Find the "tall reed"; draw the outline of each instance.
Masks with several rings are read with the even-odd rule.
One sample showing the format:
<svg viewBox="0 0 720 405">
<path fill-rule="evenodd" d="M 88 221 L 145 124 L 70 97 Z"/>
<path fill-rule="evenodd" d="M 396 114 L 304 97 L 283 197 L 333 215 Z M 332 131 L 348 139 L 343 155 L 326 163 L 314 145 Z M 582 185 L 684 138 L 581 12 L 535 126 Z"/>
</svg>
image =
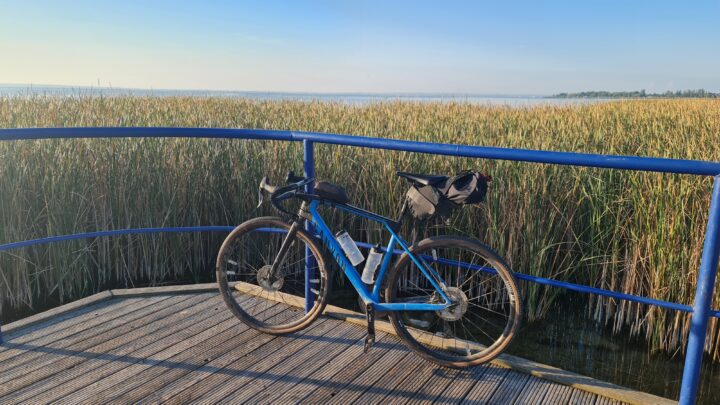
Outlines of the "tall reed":
<svg viewBox="0 0 720 405">
<path fill-rule="evenodd" d="M 487 204 L 467 209 L 453 217 L 448 228 L 430 232 L 457 232 L 482 239 L 506 258 L 515 271 L 687 304 L 692 302 L 709 202 L 710 178 L 443 157 L 318 144 L 316 154 L 318 176 L 346 186 L 356 204 L 389 216 L 396 214 L 406 185 L 393 174 L 397 170 L 447 174 L 465 168 L 481 168 L 493 176 Z M 450 103 L 437 104 L 386 102 L 360 106 L 329 103 L 206 98 L 86 97 L 64 98 L 0 98 L 0 127 L 147 126 L 228 127 L 288 129 L 478 145 L 710 160 L 720 160 L 720 100 L 621 101 L 583 106 L 516 108 Z M 300 145 L 280 142 L 167 139 L 4 141 L 0 147 L 0 243 L 85 231 L 153 226 L 233 225 L 260 213 L 254 208 L 256 184 L 263 173 L 278 181 L 287 169 L 301 170 Z M 4 311 L 31 305 L 46 297 L 75 298 L 109 287 L 160 284 L 177 280 L 210 280 L 216 251 L 224 234 L 130 236 L 66 242 L 0 253 L 0 302 Z M 674 353 L 683 347 L 689 324 L 687 315 L 631 303 L 597 297 L 588 299 L 587 317 L 647 339 L 655 349 Z M 543 318 L 563 291 L 529 284 L 524 285 L 529 321 Z M 720 358 L 720 328 L 714 319 L 707 349 L 716 358 Z M 377 232 L 358 222 L 349 222 L 356 234 L 377 239 Z"/>
</svg>

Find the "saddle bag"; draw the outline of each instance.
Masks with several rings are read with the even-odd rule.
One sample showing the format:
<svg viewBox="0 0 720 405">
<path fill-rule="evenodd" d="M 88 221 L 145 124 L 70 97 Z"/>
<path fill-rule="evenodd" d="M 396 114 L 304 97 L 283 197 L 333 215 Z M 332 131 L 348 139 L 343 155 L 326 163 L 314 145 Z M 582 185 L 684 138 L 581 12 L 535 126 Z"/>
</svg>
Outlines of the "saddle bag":
<svg viewBox="0 0 720 405">
<path fill-rule="evenodd" d="M 485 199 L 488 185 L 491 177 L 476 171 L 463 171 L 439 184 L 422 186 L 416 184 L 410 187 L 406 195 L 406 203 L 410 213 L 415 219 L 424 220 L 434 217 L 447 217 L 455 208 L 465 205 L 482 203 Z"/>
<path fill-rule="evenodd" d="M 448 200 L 435 186 L 422 186 L 418 187 L 414 185 L 411 186 L 406 195 L 407 206 L 412 217 L 419 220 L 425 220 L 436 216 L 441 217 L 447 215 L 452 209 L 453 203 Z"/>
<path fill-rule="evenodd" d="M 464 171 L 448 179 L 445 185 L 444 194 L 449 200 L 458 205 L 478 204 L 484 201 L 486 196 L 488 183 L 491 179 L 491 177 L 476 171 Z"/>
</svg>

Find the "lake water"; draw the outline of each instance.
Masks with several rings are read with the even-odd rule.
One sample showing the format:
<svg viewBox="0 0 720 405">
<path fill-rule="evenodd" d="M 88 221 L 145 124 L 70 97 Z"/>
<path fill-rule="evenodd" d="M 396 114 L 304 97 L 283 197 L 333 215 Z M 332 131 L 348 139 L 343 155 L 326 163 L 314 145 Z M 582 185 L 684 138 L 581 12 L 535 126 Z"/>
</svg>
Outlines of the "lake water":
<svg viewBox="0 0 720 405">
<path fill-rule="evenodd" d="M 648 347 L 642 339 L 632 338 L 626 334 L 615 334 L 583 316 L 582 309 L 585 305 L 584 297 L 569 292 L 545 319 L 523 326 L 508 350 L 511 354 L 626 387 L 676 400 L 679 396 L 679 392 L 684 366 L 684 357 L 681 352 L 672 357 L 664 353 L 650 353 Z M 714 362 L 707 356 L 703 364 L 700 387 L 698 393 L 698 405 L 720 404 L 720 364 Z"/>
<path fill-rule="evenodd" d="M 355 105 L 362 105 L 377 102 L 397 101 L 416 102 L 461 102 L 482 105 L 500 105 L 516 107 L 528 107 L 540 105 L 571 105 L 603 102 L 609 100 L 603 99 L 556 99 L 535 95 L 516 96 L 500 95 L 442 94 L 371 94 L 349 93 L 290 93 L 190 90 L 162 90 L 98 87 L 42 86 L 8 85 L 0 85 L 0 97 L 16 97 L 39 96 L 64 97 L 96 96 L 111 97 L 123 96 L 186 97 L 208 97 L 241 98 L 257 100 L 284 100 L 338 102 Z"/>
</svg>

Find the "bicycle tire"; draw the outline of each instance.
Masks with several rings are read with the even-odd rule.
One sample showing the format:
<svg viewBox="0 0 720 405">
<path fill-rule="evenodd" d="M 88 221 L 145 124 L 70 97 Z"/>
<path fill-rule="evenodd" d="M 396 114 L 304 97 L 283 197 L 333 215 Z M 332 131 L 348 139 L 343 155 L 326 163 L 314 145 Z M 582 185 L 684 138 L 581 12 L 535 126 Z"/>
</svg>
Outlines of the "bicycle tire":
<svg viewBox="0 0 720 405">
<path fill-rule="evenodd" d="M 417 311 L 389 311 L 390 320 L 398 336 L 415 352 L 427 360 L 447 367 L 462 368 L 486 363 L 496 357 L 505 350 L 514 337 L 520 325 L 522 317 L 522 306 L 519 289 L 509 268 L 498 254 L 475 239 L 453 236 L 440 236 L 425 239 L 412 247 L 411 252 L 417 257 L 434 257 L 433 266 L 437 266 L 438 261 L 434 254 L 441 249 L 452 249 L 474 253 L 484 258 L 496 273 L 505 288 L 508 299 L 507 308 L 508 317 L 506 323 L 496 338 L 487 334 L 493 344 L 483 344 L 477 340 L 470 340 L 467 336 L 473 333 L 473 328 L 480 329 L 476 323 L 472 322 L 473 327 L 465 329 L 465 335 L 459 340 L 455 324 L 465 317 L 477 316 L 484 308 L 476 309 L 477 304 L 465 304 L 466 311 L 461 316 L 462 305 L 455 306 L 454 311 L 428 311 L 421 314 Z M 403 299 L 399 295 L 408 295 L 407 290 L 417 290 L 420 297 L 431 290 L 409 285 L 408 280 L 412 275 L 410 269 L 418 270 L 408 254 L 404 253 L 388 275 L 385 296 L 388 303 Z M 480 292 L 489 287 L 475 287 L 477 283 L 469 281 L 479 274 L 490 276 L 491 272 L 467 269 L 472 274 L 469 279 L 460 277 L 460 270 L 455 273 L 450 272 L 449 278 L 457 277 L 457 283 L 445 280 L 447 286 L 455 289 L 454 294 L 460 295 L 457 290 L 463 291 L 466 300 L 472 301 L 477 298 L 468 299 L 464 286 L 468 282 Z M 435 340 L 438 333 L 433 331 L 443 325 L 443 330 L 439 339 Z M 429 326 L 432 321 L 426 314 L 439 318 L 433 326 Z M 489 309 L 493 304 L 489 303 L 485 312 L 494 310 Z M 499 317 L 494 314 L 490 316 L 485 313 L 486 318 Z M 402 275 L 406 273 L 406 280 L 402 280 Z M 495 296 L 501 297 L 503 293 L 499 292 Z M 452 324 L 453 330 L 447 331 Z M 452 284 L 460 284 L 459 288 Z M 458 303 L 464 299 L 458 298 Z M 459 353 L 464 348 L 465 353 Z M 458 320 L 451 320 L 458 316 Z M 464 266 L 455 266 L 459 269 Z M 450 267 L 455 265 L 444 265 Z"/>
<path fill-rule="evenodd" d="M 299 331 L 309 326 L 322 312 L 326 305 L 330 279 L 321 250 L 313 238 L 302 229 L 298 230 L 288 255 L 294 255 L 293 259 L 303 259 L 290 263 L 298 280 L 302 275 L 302 286 L 297 280 L 290 284 L 284 274 L 283 280 L 278 288 L 276 284 L 267 285 L 258 274 L 270 267 L 277 254 L 265 253 L 259 249 L 277 247 L 277 240 L 283 240 L 287 233 L 277 232 L 267 232 L 268 229 L 289 231 L 290 225 L 278 217 L 259 217 L 245 222 L 235 228 L 224 241 L 219 251 L 216 263 L 216 274 L 220 292 L 226 304 L 236 317 L 252 328 L 270 334 L 280 335 Z M 313 306 L 306 314 L 303 308 L 298 308 L 298 303 L 305 298 L 297 296 L 300 291 L 304 292 L 304 247 L 308 247 L 316 263 L 313 289 L 314 295 Z M 247 300 L 240 300 L 235 297 L 254 295 L 256 299 L 252 300 L 256 307 L 258 300 L 275 301 L 288 306 L 284 318 L 273 318 L 277 323 L 270 323 L 268 319 L 259 319 L 260 315 L 266 312 L 251 313 Z M 239 281 L 252 285 L 247 287 L 253 289 L 257 294 L 240 291 L 232 285 Z M 239 272 L 235 270 L 246 264 L 248 268 L 248 272 Z M 250 241 L 263 246 L 251 246 L 258 252 L 246 253 L 251 250 Z M 270 243 L 264 238 L 270 234 L 272 239 Z M 304 246 L 296 247 L 298 239 Z M 252 265 L 248 260 L 252 260 L 256 265 Z M 286 294 L 295 295 L 298 298 L 291 297 Z M 283 268 L 283 274 L 288 270 Z"/>
</svg>

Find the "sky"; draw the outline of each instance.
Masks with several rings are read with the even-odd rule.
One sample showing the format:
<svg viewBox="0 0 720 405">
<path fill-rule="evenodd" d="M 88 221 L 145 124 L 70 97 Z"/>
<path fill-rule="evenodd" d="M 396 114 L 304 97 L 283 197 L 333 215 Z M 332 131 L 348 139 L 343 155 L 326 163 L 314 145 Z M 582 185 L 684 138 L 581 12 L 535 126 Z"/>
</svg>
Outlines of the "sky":
<svg viewBox="0 0 720 405">
<path fill-rule="evenodd" d="M 342 1 L 216 1 L 116 0 L 12 1 L 0 0 L 0 83 L 15 84 L 125 87 L 129 88 L 332 93 L 422 93 L 540 95 L 591 90 L 623 91 L 644 89 L 650 92 L 701 88 L 720 93 L 720 1 L 530 1 Z"/>
</svg>

